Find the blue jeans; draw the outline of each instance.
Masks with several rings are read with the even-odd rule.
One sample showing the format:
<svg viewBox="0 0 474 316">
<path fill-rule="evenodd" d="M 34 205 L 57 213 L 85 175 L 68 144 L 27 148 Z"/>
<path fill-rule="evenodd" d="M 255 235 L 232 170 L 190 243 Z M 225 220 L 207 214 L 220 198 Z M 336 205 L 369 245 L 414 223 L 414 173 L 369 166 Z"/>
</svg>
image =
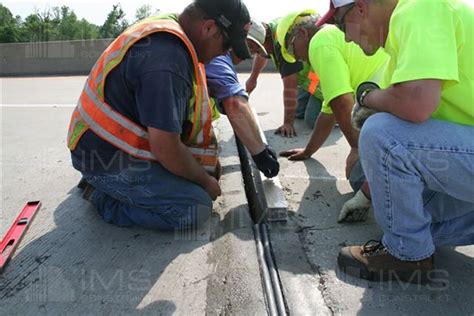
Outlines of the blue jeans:
<svg viewBox="0 0 474 316">
<path fill-rule="evenodd" d="M 146 161 L 134 160 L 126 163 L 119 172 L 103 173 L 83 172 L 84 179 L 96 189 L 91 196 L 91 201 L 105 221 L 120 226 L 139 226 L 151 229 L 164 230 L 185 229 L 198 226 L 206 221 L 210 215 L 212 208 L 212 200 L 205 190 L 198 185 L 177 176 L 168 171 L 159 164 Z"/>
<path fill-rule="evenodd" d="M 363 126 L 360 137 L 359 146 L 361 161 L 370 186 L 375 217 L 384 232 L 382 243 L 392 255 L 402 260 L 414 261 L 423 259 L 432 255 L 436 245 L 448 245 L 452 246 L 474 244 L 474 127 L 455 124 L 437 120 L 430 120 L 422 124 L 416 124 L 405 121 L 386 113 L 379 113 L 370 117 Z"/>
<path fill-rule="evenodd" d="M 312 129 L 319 114 L 321 110 L 322 104 L 322 100 L 319 99 L 312 95 L 307 91 L 303 89 L 298 89 L 297 107 L 295 117 L 298 119 L 304 119 L 307 126 Z"/>
<path fill-rule="evenodd" d="M 349 178 L 349 182 L 354 192 L 355 192 L 359 191 L 362 186 L 366 180 L 366 179 L 362 166 L 360 159 L 359 158 L 350 171 Z"/>
</svg>

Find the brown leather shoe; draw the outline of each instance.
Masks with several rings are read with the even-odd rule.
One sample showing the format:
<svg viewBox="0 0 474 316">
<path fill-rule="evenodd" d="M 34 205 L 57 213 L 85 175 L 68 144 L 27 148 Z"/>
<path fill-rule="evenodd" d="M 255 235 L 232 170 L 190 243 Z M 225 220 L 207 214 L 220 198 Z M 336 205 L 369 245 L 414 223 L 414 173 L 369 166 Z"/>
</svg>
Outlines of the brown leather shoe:
<svg viewBox="0 0 474 316">
<path fill-rule="evenodd" d="M 412 283 L 423 284 L 427 283 L 429 280 L 428 274 L 433 270 L 433 256 L 419 261 L 404 261 L 397 258 L 388 253 L 388 252 L 381 242 L 372 240 L 361 246 L 353 246 L 341 248 L 338 258 L 338 265 L 341 271 L 355 277 L 372 281 L 400 281 Z"/>
</svg>

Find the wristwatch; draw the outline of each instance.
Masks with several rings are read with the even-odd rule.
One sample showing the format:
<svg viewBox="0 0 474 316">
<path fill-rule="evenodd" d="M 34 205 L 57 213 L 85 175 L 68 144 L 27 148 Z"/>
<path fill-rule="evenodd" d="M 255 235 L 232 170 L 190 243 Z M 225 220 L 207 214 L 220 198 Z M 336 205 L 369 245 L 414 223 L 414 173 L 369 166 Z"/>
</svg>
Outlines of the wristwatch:
<svg viewBox="0 0 474 316">
<path fill-rule="evenodd" d="M 356 94 L 357 103 L 362 107 L 367 107 L 364 101 L 364 100 L 368 94 L 372 91 L 380 88 L 376 83 L 372 82 L 364 82 L 359 85 L 357 89 Z"/>
<path fill-rule="evenodd" d="M 365 104 L 364 100 L 367 95 L 372 91 L 374 90 L 372 89 L 367 89 L 363 91 L 360 96 L 358 101 L 359 105 L 359 106 L 364 107 L 368 107 Z"/>
</svg>

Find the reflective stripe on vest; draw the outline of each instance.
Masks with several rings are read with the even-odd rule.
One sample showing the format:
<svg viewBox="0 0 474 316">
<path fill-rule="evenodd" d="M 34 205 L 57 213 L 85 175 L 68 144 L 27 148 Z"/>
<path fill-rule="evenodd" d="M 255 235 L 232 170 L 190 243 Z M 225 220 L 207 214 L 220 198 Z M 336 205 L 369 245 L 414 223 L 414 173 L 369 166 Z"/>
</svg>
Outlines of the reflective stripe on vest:
<svg viewBox="0 0 474 316">
<path fill-rule="evenodd" d="M 308 91 L 312 96 L 315 93 L 317 88 L 320 81 L 320 79 L 318 75 L 314 72 L 313 71 L 309 71 L 308 74 L 308 79 L 310 80 L 310 84 L 308 86 Z"/>
<path fill-rule="evenodd" d="M 200 64 L 196 53 L 192 44 L 178 23 L 174 20 L 153 17 L 144 20 L 129 28 L 110 44 L 93 67 L 85 85 L 71 119 L 68 135 L 68 147 L 73 151 L 81 137 L 89 128 L 100 137 L 123 151 L 138 158 L 150 160 L 156 160 L 150 148 L 149 137 L 146 129 L 116 111 L 104 101 L 104 89 L 107 76 L 123 59 L 125 55 L 132 45 L 141 39 L 153 33 L 160 32 L 170 33 L 180 38 L 188 49 L 194 65 L 194 103 L 190 107 L 190 119 L 193 123 L 191 132 L 185 143 L 197 160 L 206 164 L 202 166 L 208 170 L 217 164 L 217 146 L 212 128 L 212 111 L 207 89 L 204 65 Z"/>
</svg>

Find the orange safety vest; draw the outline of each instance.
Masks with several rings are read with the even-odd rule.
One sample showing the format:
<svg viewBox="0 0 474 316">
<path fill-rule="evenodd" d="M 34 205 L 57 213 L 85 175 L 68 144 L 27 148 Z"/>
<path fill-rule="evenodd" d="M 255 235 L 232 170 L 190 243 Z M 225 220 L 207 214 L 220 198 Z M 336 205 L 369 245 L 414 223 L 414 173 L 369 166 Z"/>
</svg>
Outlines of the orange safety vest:
<svg viewBox="0 0 474 316">
<path fill-rule="evenodd" d="M 143 20 L 127 29 L 116 39 L 111 43 L 98 60 L 91 71 L 72 116 L 68 132 L 68 146 L 70 150 L 74 150 L 83 134 L 89 129 L 106 141 L 130 155 L 140 159 L 149 160 L 157 160 L 150 148 L 149 137 L 146 129 L 116 111 L 104 101 L 104 89 L 107 76 L 122 60 L 132 45 L 141 39 L 153 33 L 160 32 L 169 32 L 182 40 L 190 53 L 194 66 L 194 95 L 190 102 L 190 111 L 189 119 L 192 123 L 192 129 L 189 135 L 183 135 L 182 140 L 200 164 L 210 173 L 215 173 L 218 160 L 217 156 L 218 152 L 217 143 L 212 126 L 212 111 L 210 99 L 208 95 L 204 65 L 199 62 L 194 47 L 178 23 L 175 16 L 167 17 L 153 17 Z"/>
<path fill-rule="evenodd" d="M 312 95 L 314 95 L 320 81 L 320 79 L 316 72 L 310 71 L 309 70 L 307 78 L 310 80 L 309 86 L 308 84 L 307 91 Z"/>
</svg>

